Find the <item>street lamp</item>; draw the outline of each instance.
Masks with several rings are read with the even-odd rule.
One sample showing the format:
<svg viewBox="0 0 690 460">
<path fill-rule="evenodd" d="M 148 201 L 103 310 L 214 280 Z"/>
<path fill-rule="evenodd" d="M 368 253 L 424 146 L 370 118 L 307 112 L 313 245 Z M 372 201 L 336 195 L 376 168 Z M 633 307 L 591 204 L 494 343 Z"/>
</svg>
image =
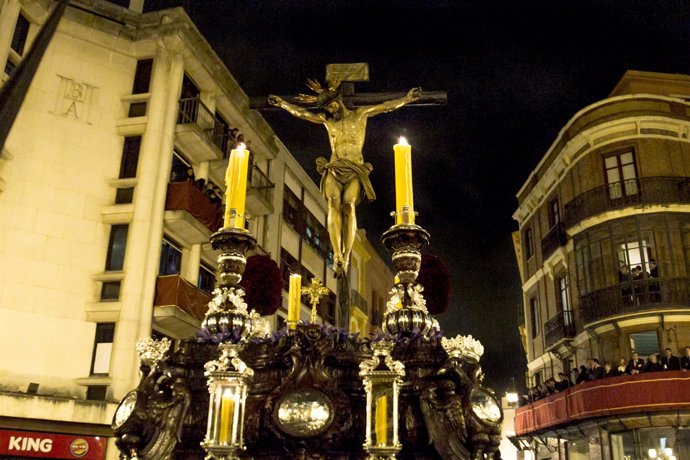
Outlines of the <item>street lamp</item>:
<svg viewBox="0 0 690 460">
<path fill-rule="evenodd" d="M 510 382 L 506 390 L 506 399 L 508 403 L 512 406 L 518 403 L 519 398 L 515 383 L 514 377 L 511 377 Z"/>
</svg>

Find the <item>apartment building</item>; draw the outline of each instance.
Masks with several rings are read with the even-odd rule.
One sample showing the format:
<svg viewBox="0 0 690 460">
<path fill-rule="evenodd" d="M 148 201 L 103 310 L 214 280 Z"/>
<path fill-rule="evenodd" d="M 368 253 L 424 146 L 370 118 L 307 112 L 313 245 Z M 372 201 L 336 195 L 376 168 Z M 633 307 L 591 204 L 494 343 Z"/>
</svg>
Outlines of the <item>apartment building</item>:
<svg viewBox="0 0 690 460">
<path fill-rule="evenodd" d="M 524 309 L 524 341 L 528 363 L 527 388 L 537 386 L 562 371 L 574 380 L 573 370 L 593 358 L 618 366 L 620 358 L 627 362 L 635 350 L 643 359 L 670 349 L 674 356 L 685 356 L 690 337 L 690 75 L 627 71 L 607 98 L 582 109 L 570 119 L 517 194 L 519 206 L 513 216 L 520 226 L 514 238 L 522 285 Z M 690 458 L 690 406 L 688 402 L 688 372 L 670 371 L 627 375 L 588 382 L 516 409 L 516 442 L 538 458 L 603 459 Z"/>
</svg>

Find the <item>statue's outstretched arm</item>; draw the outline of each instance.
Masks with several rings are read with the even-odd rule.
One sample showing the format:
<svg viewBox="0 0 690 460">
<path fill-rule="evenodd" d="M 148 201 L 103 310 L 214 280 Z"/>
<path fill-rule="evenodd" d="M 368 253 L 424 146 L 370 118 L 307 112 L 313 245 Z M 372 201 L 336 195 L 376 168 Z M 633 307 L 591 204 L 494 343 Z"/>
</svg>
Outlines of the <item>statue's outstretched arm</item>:
<svg viewBox="0 0 690 460">
<path fill-rule="evenodd" d="M 421 96 L 422 92 L 421 88 L 417 87 L 410 90 L 408 92 L 404 97 L 397 99 L 386 101 L 380 104 L 370 106 L 366 106 L 359 109 L 360 113 L 364 114 L 368 116 L 373 116 L 378 114 L 390 112 L 398 109 L 411 102 L 418 100 Z"/>
<path fill-rule="evenodd" d="M 274 106 L 281 108 L 285 110 L 293 116 L 315 123 L 323 124 L 324 120 L 320 115 L 309 111 L 301 107 L 289 103 L 278 96 L 270 95 L 268 98 L 268 103 Z"/>
</svg>

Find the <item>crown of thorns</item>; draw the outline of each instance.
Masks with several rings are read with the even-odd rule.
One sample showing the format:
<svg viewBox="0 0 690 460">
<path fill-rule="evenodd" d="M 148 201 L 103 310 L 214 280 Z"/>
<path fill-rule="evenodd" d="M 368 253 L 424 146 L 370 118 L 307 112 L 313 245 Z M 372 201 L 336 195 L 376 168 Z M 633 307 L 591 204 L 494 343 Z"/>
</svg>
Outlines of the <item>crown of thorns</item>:
<svg viewBox="0 0 690 460">
<path fill-rule="evenodd" d="M 321 83 L 314 79 L 308 79 L 306 85 L 310 89 L 317 94 L 305 94 L 301 93 L 296 96 L 296 99 L 301 102 L 307 104 L 314 104 L 322 108 L 332 101 L 338 99 L 341 95 L 340 81 L 328 82 L 327 81 L 328 87 L 324 88 Z"/>
</svg>

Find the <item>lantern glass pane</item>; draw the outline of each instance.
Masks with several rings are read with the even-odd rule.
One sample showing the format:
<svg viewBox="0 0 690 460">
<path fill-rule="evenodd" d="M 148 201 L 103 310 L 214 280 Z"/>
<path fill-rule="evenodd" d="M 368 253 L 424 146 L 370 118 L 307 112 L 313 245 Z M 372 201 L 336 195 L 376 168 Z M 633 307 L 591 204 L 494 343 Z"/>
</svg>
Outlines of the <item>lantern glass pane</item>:
<svg viewBox="0 0 690 460">
<path fill-rule="evenodd" d="M 394 430 L 398 421 L 394 418 L 393 382 L 372 382 L 371 419 L 371 439 L 372 445 L 379 447 L 392 445 L 395 442 L 394 437 Z"/>
</svg>

